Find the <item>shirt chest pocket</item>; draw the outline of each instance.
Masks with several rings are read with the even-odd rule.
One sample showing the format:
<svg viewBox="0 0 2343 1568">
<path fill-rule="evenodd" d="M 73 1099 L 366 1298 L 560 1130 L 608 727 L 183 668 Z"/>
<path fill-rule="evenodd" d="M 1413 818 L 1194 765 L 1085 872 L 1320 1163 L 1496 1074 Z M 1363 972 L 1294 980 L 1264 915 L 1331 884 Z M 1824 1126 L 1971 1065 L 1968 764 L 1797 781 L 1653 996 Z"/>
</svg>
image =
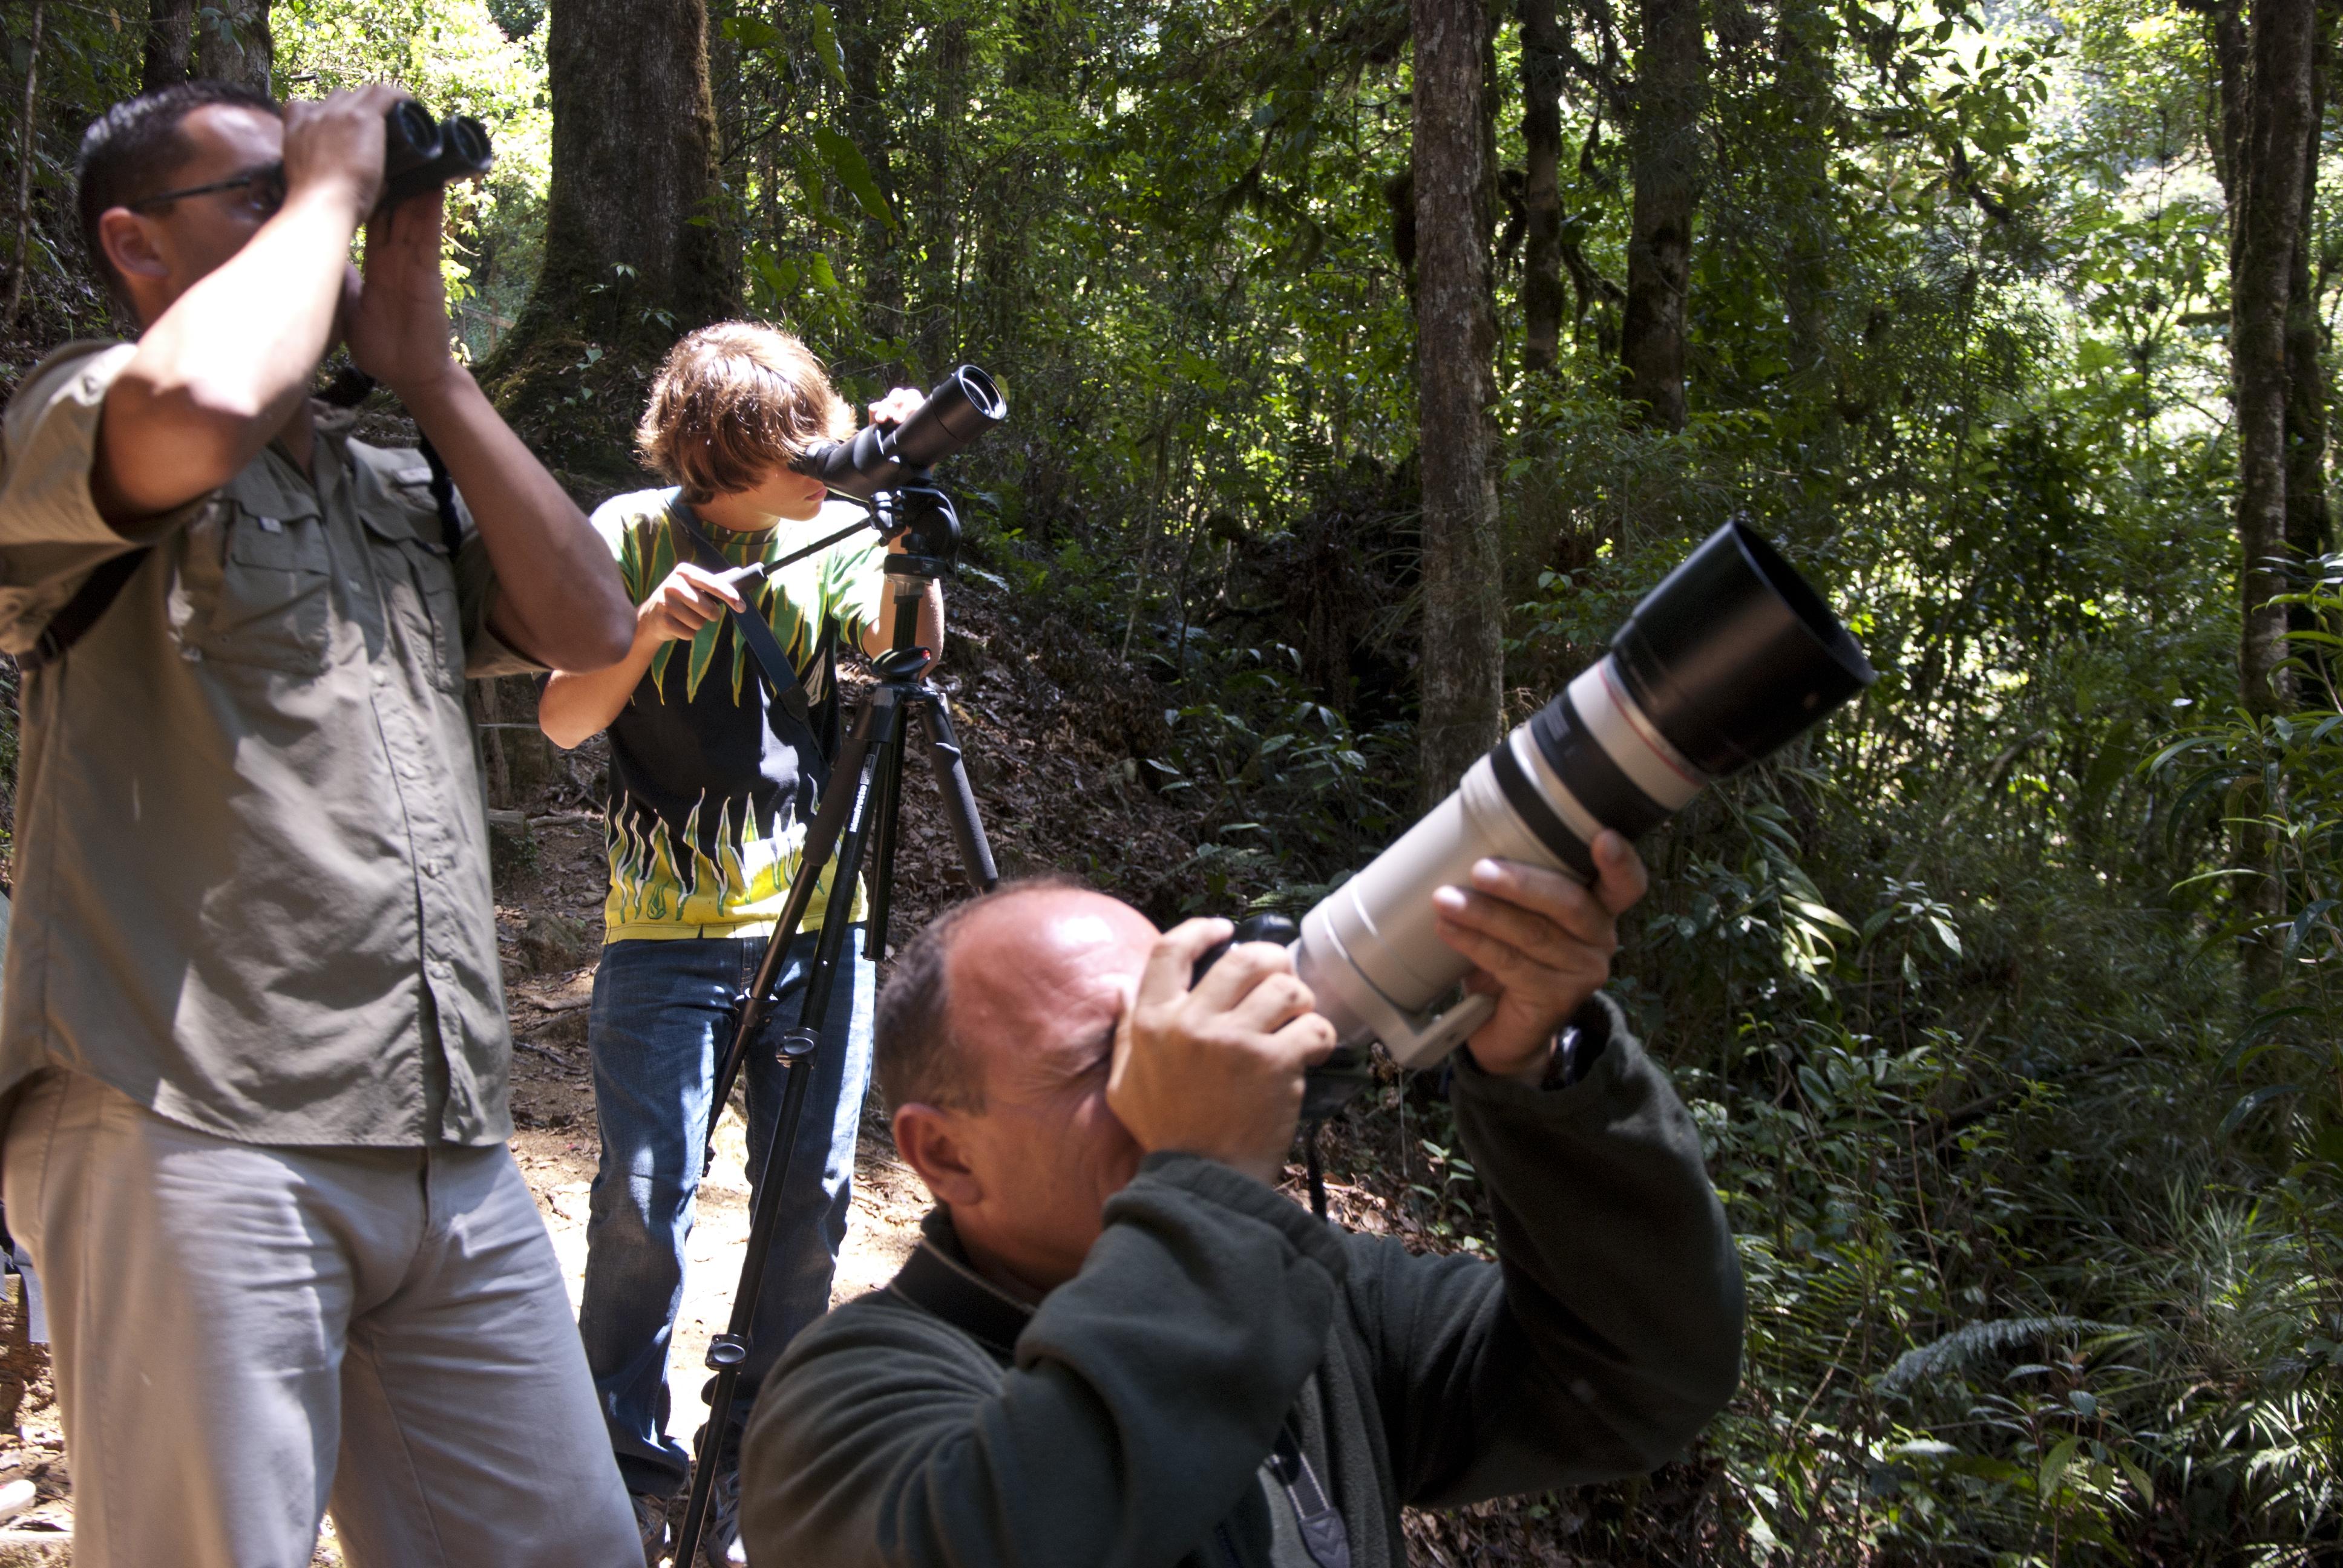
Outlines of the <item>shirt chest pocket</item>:
<svg viewBox="0 0 2343 1568">
<path fill-rule="evenodd" d="M 453 560 L 439 538 L 440 524 L 435 512 L 422 515 L 387 497 L 383 502 L 362 508 L 361 516 L 393 633 L 407 644 L 411 655 L 443 689 L 461 689 L 465 657 L 457 580 Z"/>
<path fill-rule="evenodd" d="M 335 564 L 323 519 L 314 512 L 282 516 L 259 510 L 234 498 L 223 498 L 191 528 L 185 578 L 189 602 L 185 640 L 205 658 L 306 675 L 321 673 L 328 660 Z"/>
</svg>

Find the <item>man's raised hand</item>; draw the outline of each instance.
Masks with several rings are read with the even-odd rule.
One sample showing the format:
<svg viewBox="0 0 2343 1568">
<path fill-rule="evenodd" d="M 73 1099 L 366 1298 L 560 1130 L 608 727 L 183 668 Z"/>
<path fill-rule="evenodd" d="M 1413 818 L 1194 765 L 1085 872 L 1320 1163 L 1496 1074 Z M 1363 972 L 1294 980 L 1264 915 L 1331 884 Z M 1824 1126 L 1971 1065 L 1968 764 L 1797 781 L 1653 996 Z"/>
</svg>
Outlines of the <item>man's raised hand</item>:
<svg viewBox="0 0 2343 1568">
<path fill-rule="evenodd" d="M 290 101 L 284 106 L 283 155 L 287 203 L 321 189 L 329 189 L 347 198 L 353 226 L 373 209 L 379 196 L 385 159 L 385 119 L 392 107 L 409 95 L 402 88 L 384 83 L 334 92 L 321 99 Z"/>
<path fill-rule="evenodd" d="M 1295 1133 L 1306 1068 L 1324 1060 L 1336 1043 L 1332 1026 L 1313 1011 L 1312 990 L 1295 976 L 1289 950 L 1271 943 L 1248 943 L 1231 948 L 1192 990 L 1189 977 L 1202 953 L 1232 934 L 1228 920 L 1188 920 L 1157 940 L 1134 995 L 1126 1001 L 1117 1030 L 1107 1092 L 1108 1104 L 1143 1150 L 1190 1151 L 1220 1160 L 1263 1181 L 1274 1181 Z"/>
<path fill-rule="evenodd" d="M 1443 887 L 1434 892 L 1437 932 L 1444 941 L 1478 966 L 1467 987 L 1497 996 L 1497 1011 L 1467 1042 L 1478 1064 L 1493 1075 L 1534 1078 L 1544 1073 L 1555 1031 L 1606 981 L 1617 945 L 1616 920 L 1647 890 L 1647 872 L 1630 843 L 1606 829 L 1591 846 L 1599 879 L 1590 890 L 1554 871 L 1517 862 L 1483 859 L 1473 865 L 1472 890 Z"/>
</svg>

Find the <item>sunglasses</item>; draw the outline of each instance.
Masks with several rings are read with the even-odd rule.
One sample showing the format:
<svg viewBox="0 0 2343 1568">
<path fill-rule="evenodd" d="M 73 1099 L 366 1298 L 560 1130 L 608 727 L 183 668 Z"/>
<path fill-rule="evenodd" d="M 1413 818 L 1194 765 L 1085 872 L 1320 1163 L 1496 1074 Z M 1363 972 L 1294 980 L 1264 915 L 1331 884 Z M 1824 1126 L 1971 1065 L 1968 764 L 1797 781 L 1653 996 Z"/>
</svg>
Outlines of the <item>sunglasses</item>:
<svg viewBox="0 0 2343 1568">
<path fill-rule="evenodd" d="M 124 204 L 127 210 L 139 212 L 188 197 L 233 191 L 244 192 L 244 205 L 262 218 L 273 216 L 282 207 L 287 190 L 285 166 L 278 161 L 224 180 L 160 193 Z"/>
</svg>

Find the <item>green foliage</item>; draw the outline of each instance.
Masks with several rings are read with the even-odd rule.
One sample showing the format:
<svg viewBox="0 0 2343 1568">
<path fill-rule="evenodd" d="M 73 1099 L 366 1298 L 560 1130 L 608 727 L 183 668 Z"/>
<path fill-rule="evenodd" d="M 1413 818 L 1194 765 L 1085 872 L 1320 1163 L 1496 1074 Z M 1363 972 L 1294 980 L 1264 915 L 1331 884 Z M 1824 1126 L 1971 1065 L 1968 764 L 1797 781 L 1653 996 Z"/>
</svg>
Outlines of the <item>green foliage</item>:
<svg viewBox="0 0 2343 1568">
<path fill-rule="evenodd" d="M 551 131 L 541 30 L 518 27 L 515 6 L 493 7 L 480 0 L 281 0 L 272 12 L 280 89 L 311 95 L 383 79 L 403 85 L 437 115 L 467 114 L 489 126 L 497 161 L 486 181 L 449 187 L 447 259 L 450 308 L 461 341 L 471 358 L 483 359 L 518 315 L 537 275 L 549 169 Z"/>
</svg>

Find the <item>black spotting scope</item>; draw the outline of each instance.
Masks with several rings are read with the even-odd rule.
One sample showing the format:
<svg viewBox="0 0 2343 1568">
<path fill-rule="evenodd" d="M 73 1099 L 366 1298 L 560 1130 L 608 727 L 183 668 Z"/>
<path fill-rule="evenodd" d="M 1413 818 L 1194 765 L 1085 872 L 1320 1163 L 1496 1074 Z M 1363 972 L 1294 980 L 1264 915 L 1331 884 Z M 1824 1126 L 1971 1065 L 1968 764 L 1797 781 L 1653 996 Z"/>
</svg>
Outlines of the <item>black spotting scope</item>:
<svg viewBox="0 0 2343 1568">
<path fill-rule="evenodd" d="M 411 98 L 402 100 L 387 112 L 383 204 L 391 206 L 458 180 L 485 176 L 493 163 L 493 153 L 486 126 L 471 116 L 455 116 L 438 121 L 419 103 Z"/>
<path fill-rule="evenodd" d="M 832 491 L 867 502 L 881 492 L 920 481 L 934 464 L 960 451 L 1006 419 L 1007 403 L 990 377 L 974 365 L 961 365 L 930 392 L 926 402 L 900 427 L 869 426 L 850 440 L 819 447 L 797 461 L 798 471 L 818 477 Z"/>
</svg>

